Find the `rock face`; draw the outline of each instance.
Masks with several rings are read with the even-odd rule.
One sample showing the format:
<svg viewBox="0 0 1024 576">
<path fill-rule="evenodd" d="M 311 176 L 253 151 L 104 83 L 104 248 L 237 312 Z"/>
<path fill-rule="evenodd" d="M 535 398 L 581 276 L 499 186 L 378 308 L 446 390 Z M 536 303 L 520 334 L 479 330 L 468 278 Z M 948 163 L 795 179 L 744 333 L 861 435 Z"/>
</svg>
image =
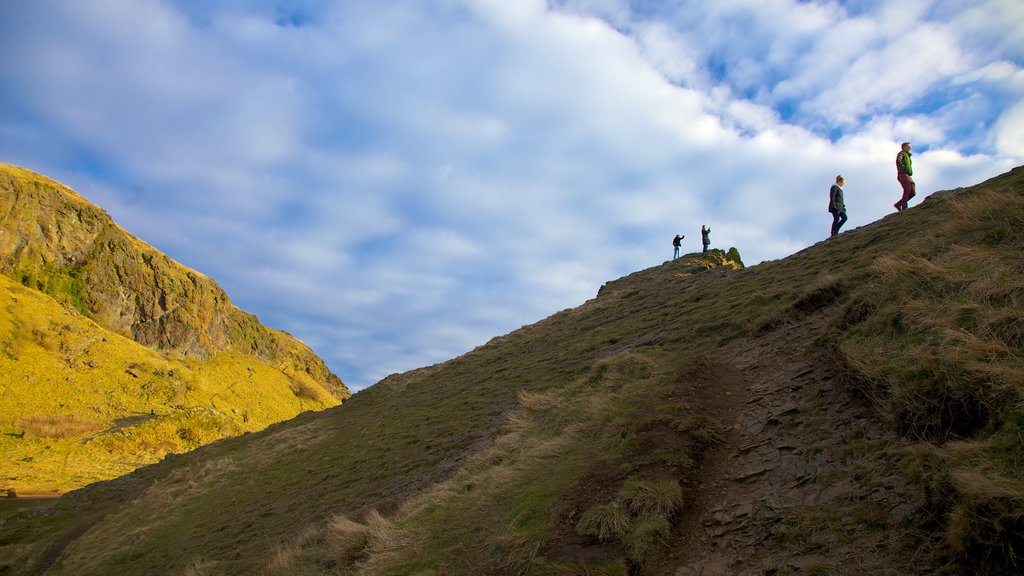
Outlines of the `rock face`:
<svg viewBox="0 0 1024 576">
<path fill-rule="evenodd" d="M 119 227 L 108 214 L 65 186 L 30 171 L 0 163 L 0 272 L 27 286 L 36 288 L 86 315 L 101 326 L 164 353 L 201 359 L 229 349 L 255 355 L 287 372 L 307 373 L 340 400 L 350 396 L 344 385 L 311 350 L 289 336 L 263 327 L 255 317 L 233 306 L 226 294 L 213 280 L 179 264 Z"/>
</svg>

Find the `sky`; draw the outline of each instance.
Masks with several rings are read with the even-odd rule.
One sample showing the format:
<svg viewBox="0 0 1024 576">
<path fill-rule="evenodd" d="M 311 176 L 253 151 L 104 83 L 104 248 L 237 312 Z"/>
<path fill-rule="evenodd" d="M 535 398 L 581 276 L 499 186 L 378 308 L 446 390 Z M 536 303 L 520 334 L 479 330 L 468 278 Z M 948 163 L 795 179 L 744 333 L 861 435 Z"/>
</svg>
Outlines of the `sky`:
<svg viewBox="0 0 1024 576">
<path fill-rule="evenodd" d="M 912 141 L 919 203 L 930 192 L 971 185 L 1024 163 L 1024 3 L 1019 0 L 715 0 L 244 0 L 3 0 L 0 20 L 0 161 L 32 169 L 68 185 L 105 210 L 124 228 L 181 263 L 217 280 L 237 306 L 308 344 L 355 391 L 386 376 L 448 360 L 491 339 L 593 298 L 603 283 L 671 259 L 673 235 L 684 234 L 684 251 L 699 251 L 701 224 L 711 226 L 713 247 L 737 247 L 748 265 L 783 258 L 829 235 L 828 190 L 838 173 L 846 177 L 847 231 L 887 216 L 900 195 L 894 164 L 901 141 Z"/>
</svg>

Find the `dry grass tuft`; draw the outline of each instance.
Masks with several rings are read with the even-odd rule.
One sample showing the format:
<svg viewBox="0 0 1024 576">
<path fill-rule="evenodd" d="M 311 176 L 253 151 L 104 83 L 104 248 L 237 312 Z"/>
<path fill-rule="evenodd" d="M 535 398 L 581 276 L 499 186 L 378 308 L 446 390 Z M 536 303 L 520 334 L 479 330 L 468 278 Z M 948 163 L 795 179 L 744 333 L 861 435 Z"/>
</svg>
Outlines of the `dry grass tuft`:
<svg viewBox="0 0 1024 576">
<path fill-rule="evenodd" d="M 337 516 L 327 525 L 324 535 L 324 544 L 325 556 L 339 565 L 348 566 L 367 559 L 373 555 L 385 553 L 397 547 L 397 540 L 391 522 L 374 509 L 369 512 L 362 523 L 353 521 L 345 516 Z"/>
<path fill-rule="evenodd" d="M 654 557 L 657 550 L 664 545 L 671 532 L 671 525 L 668 519 L 658 514 L 652 514 L 642 515 L 635 521 L 632 530 L 625 536 L 625 544 L 633 561 L 638 565 L 644 566 Z"/>
<path fill-rule="evenodd" d="M 325 544 L 332 557 L 341 565 L 348 565 L 365 558 L 371 544 L 370 531 L 368 526 L 351 520 L 344 516 L 338 516 L 329 523 L 326 529 Z"/>
<path fill-rule="evenodd" d="M 857 287 L 837 328 L 840 332 L 831 351 L 840 379 L 866 395 L 902 436 L 923 441 L 928 450 L 918 449 L 905 457 L 907 479 L 920 484 L 927 505 L 924 510 L 942 543 L 933 549 L 936 563 L 950 562 L 951 573 L 1021 573 L 1024 568 L 1024 262 L 1019 256 L 1024 244 L 1024 182 L 1018 173 L 1001 191 L 986 187 L 955 194 L 936 206 L 950 209 L 929 230 L 929 238 L 877 257 L 869 268 L 870 279 Z"/>
<path fill-rule="evenodd" d="M 209 576 L 215 573 L 217 562 L 206 561 L 198 558 L 192 560 L 186 567 L 182 574 L 185 576 Z"/>
<path fill-rule="evenodd" d="M 714 418 L 706 415 L 694 415 L 673 423 L 673 427 L 677 432 L 686 433 L 697 443 L 698 449 L 698 453 L 705 451 L 721 441 L 724 434 L 724 428 L 720 422 Z"/>
<path fill-rule="evenodd" d="M 562 407 L 563 404 L 554 393 L 545 393 L 521 391 L 518 394 L 518 399 L 520 406 L 528 412 L 541 413 L 550 411 L 553 409 Z"/>
<path fill-rule="evenodd" d="M 953 228 L 960 234 L 974 234 L 982 236 L 981 240 L 989 244 L 1024 248 L 1024 212 L 1020 208 L 1023 202 L 1021 195 L 1011 191 L 986 189 L 974 194 L 956 196 L 951 203 Z"/>
<path fill-rule="evenodd" d="M 61 439 L 71 438 L 98 431 L 104 426 L 75 415 L 33 415 L 23 417 L 18 420 L 19 425 L 27 435 L 40 438 Z"/>
<path fill-rule="evenodd" d="M 630 351 L 597 361 L 591 368 L 590 379 L 591 384 L 599 384 L 614 389 L 629 383 L 648 380 L 656 374 L 658 368 L 656 363 L 643 354 Z"/>
<path fill-rule="evenodd" d="M 965 470 L 954 473 L 954 479 L 960 498 L 949 519 L 947 538 L 955 554 L 959 556 L 960 563 L 979 573 L 994 574 L 1020 573 L 1024 568 L 1024 482 L 1008 478 L 985 475 L 975 470 Z"/>
<path fill-rule="evenodd" d="M 499 538 L 497 545 L 497 555 L 499 559 L 497 563 L 498 573 L 513 576 L 524 576 L 528 574 L 544 543 L 523 535 L 512 534 Z"/>
<path fill-rule="evenodd" d="M 581 535 L 595 537 L 602 541 L 606 541 L 616 537 L 620 537 L 626 534 L 631 527 L 631 519 L 625 508 L 617 502 L 607 504 L 595 505 L 582 514 L 576 526 L 576 532 Z"/>
<path fill-rule="evenodd" d="M 670 518 L 683 507 L 684 501 L 681 487 L 676 480 L 642 480 L 631 477 L 623 486 L 620 491 L 620 496 L 632 513 L 639 516 L 652 514 L 666 518 Z"/>
</svg>

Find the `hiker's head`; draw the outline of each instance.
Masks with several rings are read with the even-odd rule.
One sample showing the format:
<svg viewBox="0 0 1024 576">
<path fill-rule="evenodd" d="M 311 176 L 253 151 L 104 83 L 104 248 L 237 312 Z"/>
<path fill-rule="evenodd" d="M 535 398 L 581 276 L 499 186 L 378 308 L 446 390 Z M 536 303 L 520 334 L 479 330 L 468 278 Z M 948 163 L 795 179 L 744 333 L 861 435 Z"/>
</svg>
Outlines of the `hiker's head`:
<svg viewBox="0 0 1024 576">
<path fill-rule="evenodd" d="M 903 151 L 907 151 L 907 152 L 911 151 L 912 147 L 910 143 L 908 142 L 903 142 L 901 146 Z"/>
<path fill-rule="evenodd" d="M 835 179 L 836 183 L 841 186 L 844 184 L 845 180 L 843 176 L 841 175 L 837 175 Z"/>
</svg>

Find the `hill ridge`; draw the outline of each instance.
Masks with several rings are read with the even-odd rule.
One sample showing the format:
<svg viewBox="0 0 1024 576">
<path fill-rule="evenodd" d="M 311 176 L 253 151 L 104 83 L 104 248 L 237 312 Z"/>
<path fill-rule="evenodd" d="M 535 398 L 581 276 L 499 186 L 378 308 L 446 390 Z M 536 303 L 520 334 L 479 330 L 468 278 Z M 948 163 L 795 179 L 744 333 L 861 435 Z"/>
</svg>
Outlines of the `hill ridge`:
<svg viewBox="0 0 1024 576">
<path fill-rule="evenodd" d="M 976 186 L 931 196 L 918 205 L 781 259 L 738 270 L 699 264 L 696 254 L 607 283 L 596 297 L 441 364 L 389 377 L 339 407 L 281 423 L 263 432 L 219 442 L 68 495 L 47 510 L 10 517 L 0 527 L 0 570 L 22 575 L 45 565 L 49 574 L 167 573 L 296 575 L 351 574 L 667 575 L 766 574 L 1017 574 L 1024 551 L 1024 448 L 1018 440 L 1024 429 L 1024 268 L 1024 170 L 1017 169 Z M 84 523 L 92 528 L 68 541 Z"/>
<path fill-rule="evenodd" d="M 310 348 L 286 333 L 262 326 L 256 317 L 234 306 L 223 289 L 208 277 L 178 263 L 122 228 L 105 212 L 68 187 L 29 170 L 0 163 L 0 432 L 0 489 L 24 494 L 60 492 L 131 471 L 132 467 L 156 461 L 166 453 L 191 449 L 213 439 L 256 429 L 304 410 L 336 405 L 351 395 L 343 383 Z"/>
</svg>

